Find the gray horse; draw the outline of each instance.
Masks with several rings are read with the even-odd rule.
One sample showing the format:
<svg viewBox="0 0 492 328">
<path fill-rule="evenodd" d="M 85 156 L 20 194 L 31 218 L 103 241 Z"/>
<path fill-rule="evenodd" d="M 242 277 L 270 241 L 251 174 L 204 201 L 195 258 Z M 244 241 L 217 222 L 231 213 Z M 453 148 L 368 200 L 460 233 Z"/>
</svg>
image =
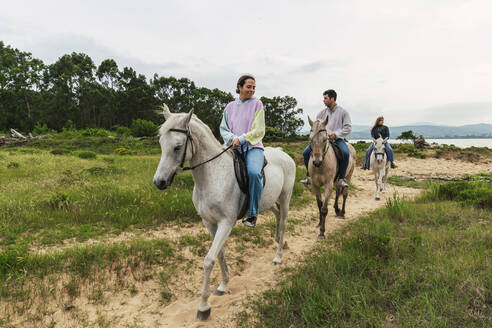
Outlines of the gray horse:
<svg viewBox="0 0 492 328">
<path fill-rule="evenodd" d="M 193 203 L 205 226 L 213 239 L 212 245 L 204 260 L 204 276 L 202 292 L 197 317 L 202 320 L 208 319 L 211 311 L 211 307 L 208 301 L 210 294 L 209 284 L 211 272 L 217 257 L 221 268 L 222 280 L 214 295 L 224 295 L 229 279 L 229 275 L 225 257 L 225 243 L 235 223 L 245 196 L 241 191 L 235 177 L 232 155 L 230 151 L 226 152 L 216 158 L 215 156 L 223 152 L 223 148 L 214 136 L 208 126 L 190 112 L 186 114 L 182 113 L 172 114 L 164 104 L 163 113 L 166 121 L 160 128 L 159 134 L 162 153 L 159 165 L 154 176 L 154 184 L 162 190 L 169 186 L 180 168 L 186 161 L 191 165 L 194 182 L 193 197 Z M 266 183 L 262 195 L 260 205 L 260 213 L 270 209 L 276 214 L 276 239 L 278 246 L 273 262 L 277 264 L 281 262 L 282 251 L 290 199 L 292 194 L 296 172 L 295 164 L 292 158 L 278 148 L 265 147 L 265 154 L 268 164 L 265 168 Z"/>
<path fill-rule="evenodd" d="M 373 139 L 374 147 L 370 157 L 370 167 L 374 174 L 376 186 L 376 195 L 375 199 L 380 201 L 380 197 L 381 185 L 383 184 L 382 192 L 385 193 L 386 191 L 386 185 L 388 177 L 388 173 L 390 168 L 390 163 L 387 159 L 385 148 L 385 144 L 389 138 L 382 139 L 381 135 L 378 139 Z"/>
<path fill-rule="evenodd" d="M 311 182 L 316 198 L 319 211 L 319 225 L 320 233 L 317 240 L 324 239 L 325 227 L 325 222 L 328 211 L 327 207 L 332 190 L 334 186 L 335 177 L 337 173 L 337 160 L 333 149 L 329 141 L 328 133 L 326 127 L 329 118 L 327 117 L 324 121 L 318 120 L 314 122 L 308 116 L 309 124 L 311 125 L 310 142 L 312 151 L 308 166 L 309 174 L 311 178 Z M 345 207 L 348 194 L 348 187 L 343 188 L 336 183 L 335 189 L 336 195 L 334 203 L 335 214 L 343 218 L 345 214 Z M 355 160 L 356 152 L 352 145 L 348 144 L 350 156 L 345 180 L 349 184 L 355 165 Z M 343 199 L 342 210 L 339 209 L 338 202 L 340 194 L 343 194 Z M 322 202 L 321 191 L 321 187 L 325 187 L 324 198 Z"/>
</svg>

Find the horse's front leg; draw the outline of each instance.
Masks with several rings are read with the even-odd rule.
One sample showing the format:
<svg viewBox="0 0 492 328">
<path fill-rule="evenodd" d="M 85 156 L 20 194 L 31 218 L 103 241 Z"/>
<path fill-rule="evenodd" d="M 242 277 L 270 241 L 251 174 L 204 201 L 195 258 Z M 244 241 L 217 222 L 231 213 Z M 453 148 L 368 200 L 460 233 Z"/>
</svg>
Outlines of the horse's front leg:
<svg viewBox="0 0 492 328">
<path fill-rule="evenodd" d="M 380 200 L 380 185 L 379 181 L 380 181 L 378 174 L 379 171 L 378 170 L 374 170 L 374 175 L 376 187 L 376 195 L 375 199 L 378 200 Z"/>
<path fill-rule="evenodd" d="M 204 260 L 204 277 L 202 290 L 201 297 L 201 301 L 199 305 L 197 314 L 197 318 L 201 320 L 206 320 L 210 315 L 211 311 L 211 307 L 208 301 L 210 294 L 209 284 L 210 280 L 210 275 L 216 259 L 219 254 L 222 250 L 227 239 L 232 229 L 232 225 L 228 222 L 224 222 L 225 220 L 219 223 L 210 249 Z"/>
<path fill-rule="evenodd" d="M 219 263 L 221 269 L 222 279 L 221 283 L 215 292 L 214 295 L 221 296 L 225 294 L 227 286 L 227 284 L 229 280 L 229 273 L 225 257 L 225 247 L 223 247 L 220 251 L 218 255 Z M 204 220 L 202 220 L 205 226 L 209 232 L 213 240 L 215 236 L 217 229 L 217 225 L 212 224 Z"/>
<path fill-rule="evenodd" d="M 321 226 L 322 214 L 321 215 L 322 210 L 322 206 L 323 204 L 321 198 L 321 191 L 319 187 L 315 188 L 313 185 L 313 189 L 315 193 L 316 197 L 317 204 L 319 213 L 319 222 L 317 226 L 318 229 Z"/>
<path fill-rule="evenodd" d="M 387 183 L 389 170 L 389 166 L 386 166 L 385 172 L 383 180 L 383 193 L 386 193 L 386 185 Z"/>
<path fill-rule="evenodd" d="M 320 225 L 320 233 L 318 237 L 318 240 L 324 239 L 326 237 L 324 236 L 325 230 L 325 224 L 326 218 L 328 211 L 328 204 L 329 200 L 333 187 L 333 183 L 331 180 L 325 187 L 324 201 L 320 212 L 321 213 L 320 218 L 321 216 Z"/>
</svg>

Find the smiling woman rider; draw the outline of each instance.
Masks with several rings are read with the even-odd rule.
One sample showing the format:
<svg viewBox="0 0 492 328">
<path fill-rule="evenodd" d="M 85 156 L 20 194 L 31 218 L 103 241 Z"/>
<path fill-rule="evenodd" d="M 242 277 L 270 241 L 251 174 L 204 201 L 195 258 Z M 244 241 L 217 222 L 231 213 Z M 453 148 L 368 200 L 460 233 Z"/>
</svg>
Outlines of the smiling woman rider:
<svg viewBox="0 0 492 328">
<path fill-rule="evenodd" d="M 256 223 L 263 186 L 263 179 L 261 173 L 264 160 L 264 151 L 262 140 L 265 134 L 265 118 L 263 105 L 261 101 L 254 97 L 255 91 L 255 78 L 250 75 L 243 75 L 238 79 L 236 91 L 239 95 L 236 99 L 228 104 L 224 111 L 220 128 L 220 132 L 224 141 L 227 146 L 231 145 L 245 156 L 249 180 L 249 212 L 248 219 L 242 221 L 245 226 L 254 227 Z"/>
</svg>

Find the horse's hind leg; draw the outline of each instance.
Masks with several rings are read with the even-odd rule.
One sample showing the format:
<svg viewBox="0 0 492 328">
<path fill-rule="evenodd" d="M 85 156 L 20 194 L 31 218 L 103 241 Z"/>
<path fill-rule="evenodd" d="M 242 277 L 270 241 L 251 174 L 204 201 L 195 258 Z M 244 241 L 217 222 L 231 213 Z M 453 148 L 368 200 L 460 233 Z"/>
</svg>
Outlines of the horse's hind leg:
<svg viewBox="0 0 492 328">
<path fill-rule="evenodd" d="M 276 229 L 275 240 L 278 244 L 279 240 L 279 226 L 281 217 L 280 214 L 280 204 L 277 202 L 271 209 L 274 214 L 276 218 Z"/>
<path fill-rule="evenodd" d="M 278 243 L 276 254 L 273 260 L 274 264 L 280 264 L 281 262 L 282 252 L 283 248 L 287 246 L 287 242 L 284 241 L 284 237 L 286 226 L 288 214 L 289 206 L 291 195 L 291 190 L 290 192 L 281 194 L 280 197 L 279 212 L 279 216 L 277 216 L 276 240 Z"/>
<path fill-rule="evenodd" d="M 340 216 L 341 211 L 340 210 L 338 205 L 340 192 L 339 188 L 337 186 L 336 190 L 336 194 L 334 204 L 334 209 L 337 216 Z"/>
<path fill-rule="evenodd" d="M 342 209 L 339 216 L 343 218 L 344 218 L 345 212 L 345 210 L 346 200 L 348 196 L 348 188 L 343 188 L 343 198 Z"/>
<path fill-rule="evenodd" d="M 204 277 L 201 296 L 201 300 L 199 305 L 197 314 L 197 318 L 201 320 L 206 320 L 210 315 L 211 307 L 208 301 L 210 294 L 210 290 L 209 286 L 210 280 L 210 275 L 215 261 L 222 249 L 232 229 L 232 225 L 227 222 L 220 222 L 217 227 L 213 241 L 210 249 L 204 260 Z"/>
</svg>

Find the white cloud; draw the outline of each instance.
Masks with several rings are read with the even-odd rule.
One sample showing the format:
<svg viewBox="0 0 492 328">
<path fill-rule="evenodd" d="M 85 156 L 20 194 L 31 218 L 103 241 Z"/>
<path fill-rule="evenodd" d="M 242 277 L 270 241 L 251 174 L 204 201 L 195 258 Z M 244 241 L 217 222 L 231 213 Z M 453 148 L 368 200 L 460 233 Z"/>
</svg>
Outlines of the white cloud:
<svg viewBox="0 0 492 328">
<path fill-rule="evenodd" d="M 188 77 L 199 85 L 234 92 L 237 76 L 248 71 L 257 77 L 257 96 L 289 95 L 296 98 L 307 114 L 314 116 L 323 106 L 321 93 L 328 88 L 337 89 L 340 104 L 350 111 L 354 124 L 372 124 L 376 116 L 383 114 L 390 125 L 400 125 L 417 121 L 432 121 L 437 123 L 458 124 L 465 120 L 459 110 L 445 110 L 451 104 L 492 103 L 492 47 L 488 42 L 492 37 L 492 22 L 489 18 L 492 3 L 484 0 L 439 0 L 431 2 L 420 0 L 410 2 L 349 0 L 342 2 L 314 1 L 264 1 L 232 2 L 224 0 L 208 1 L 85 1 L 7 1 L 0 12 L 0 40 L 17 48 L 27 51 L 49 63 L 66 53 L 85 52 L 96 62 L 106 58 L 114 58 L 120 66 L 130 66 L 149 77 L 154 73 L 165 76 Z M 487 106 L 472 106 L 475 110 L 467 112 L 466 123 L 492 122 Z M 429 112 L 442 113 L 432 117 Z M 430 111 L 425 108 L 439 108 Z"/>
</svg>

